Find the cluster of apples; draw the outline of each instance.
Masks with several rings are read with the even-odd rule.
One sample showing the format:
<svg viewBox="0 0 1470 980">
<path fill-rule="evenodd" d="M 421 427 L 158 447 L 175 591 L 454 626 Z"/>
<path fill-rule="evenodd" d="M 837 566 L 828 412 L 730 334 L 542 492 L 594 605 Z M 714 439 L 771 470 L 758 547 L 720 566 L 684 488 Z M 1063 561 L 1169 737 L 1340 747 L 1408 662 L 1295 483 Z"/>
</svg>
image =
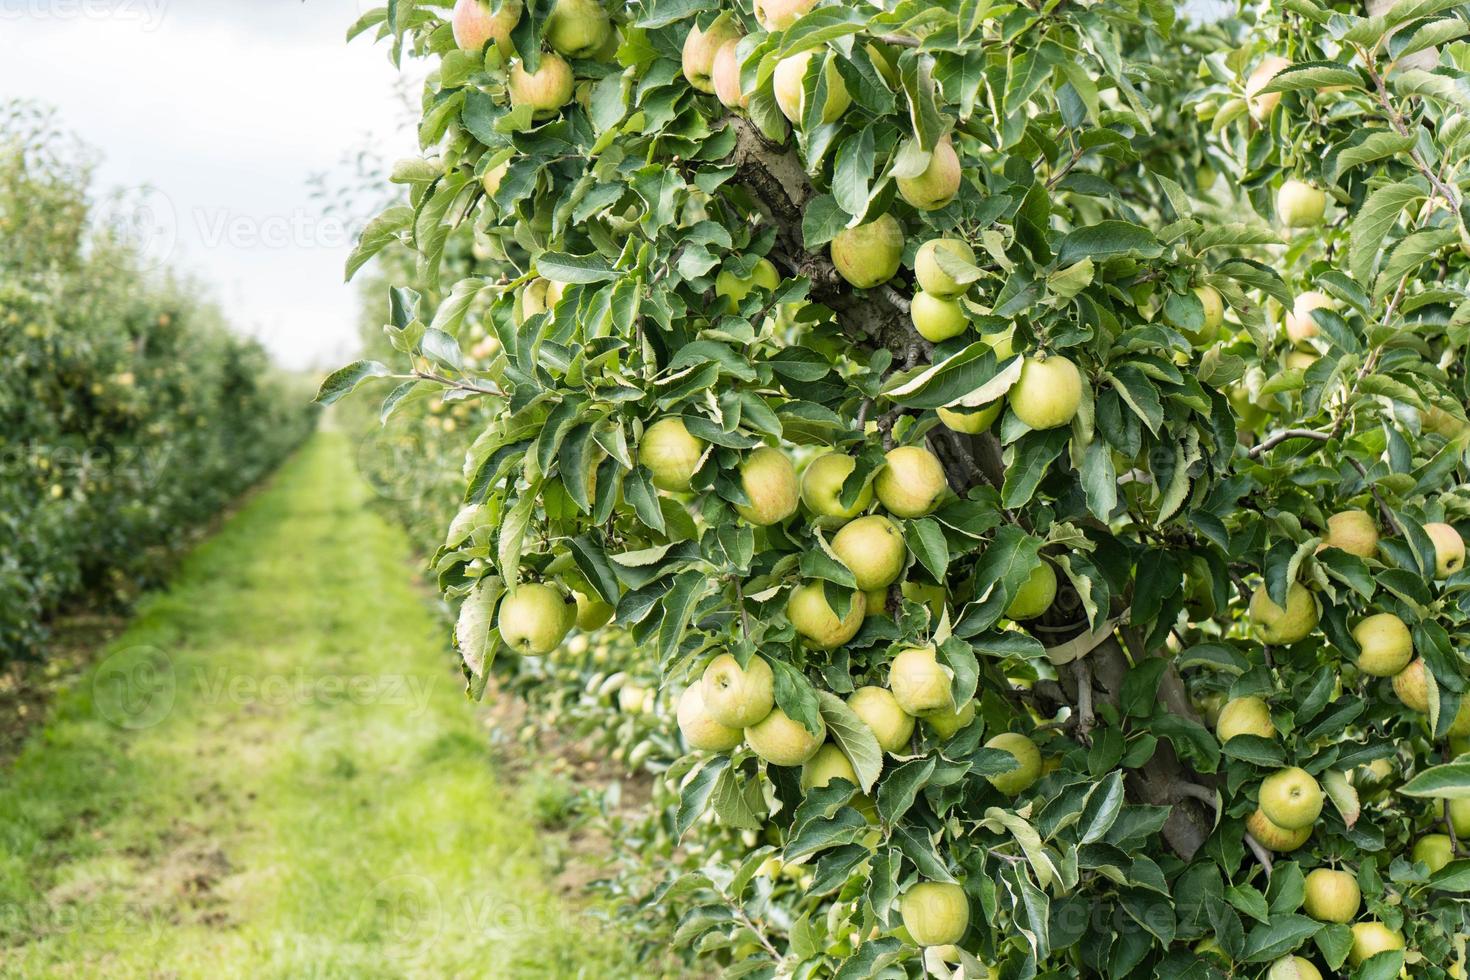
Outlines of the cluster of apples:
<svg viewBox="0 0 1470 980">
<path fill-rule="evenodd" d="M 530 70 L 519 60 L 512 62 L 506 83 L 512 106 L 530 106 L 535 120 L 547 119 L 556 115 L 573 97 L 576 77 L 568 59 L 610 60 L 616 52 L 619 38 L 608 13 L 597 0 L 556 0 L 542 27 L 542 38 L 553 50 L 541 53 L 535 70 Z M 478 53 L 493 43 L 502 58 L 512 58 L 515 52 L 510 35 L 523 16 L 523 0 L 500 0 L 498 7 L 487 0 L 457 0 L 451 18 L 454 40 L 461 50 Z"/>
</svg>

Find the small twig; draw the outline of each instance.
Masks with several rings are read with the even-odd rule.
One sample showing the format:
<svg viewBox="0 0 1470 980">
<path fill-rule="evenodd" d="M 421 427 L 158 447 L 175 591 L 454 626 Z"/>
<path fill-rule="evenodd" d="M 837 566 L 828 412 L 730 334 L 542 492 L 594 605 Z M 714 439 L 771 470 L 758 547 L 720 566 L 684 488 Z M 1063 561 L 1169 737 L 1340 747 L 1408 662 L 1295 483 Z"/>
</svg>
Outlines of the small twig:
<svg viewBox="0 0 1470 980">
<path fill-rule="evenodd" d="M 1181 782 L 1176 788 L 1180 795 L 1198 800 L 1206 804 L 1218 813 L 1219 807 L 1219 801 L 1214 790 L 1192 782 Z"/>
<path fill-rule="evenodd" d="M 1272 872 L 1272 862 L 1269 854 L 1263 846 L 1247 831 L 1244 838 L 1246 842 L 1258 860 L 1265 869 L 1269 878 Z"/>
<path fill-rule="evenodd" d="M 1386 524 L 1399 536 L 1403 536 L 1404 532 L 1376 486 L 1367 481 L 1367 469 L 1362 463 L 1349 455 L 1348 460 L 1363 479 L 1375 501 Z"/>
<path fill-rule="evenodd" d="M 1266 452 L 1283 442 L 1296 438 L 1306 438 L 1325 442 L 1332 438 L 1333 434 L 1311 429 L 1287 429 L 1270 436 L 1247 452 L 1250 458 L 1258 458 Z"/>
<path fill-rule="evenodd" d="M 864 398 L 859 407 L 856 418 L 857 427 L 861 429 L 865 426 L 868 416 L 873 406 L 873 400 L 870 398 Z"/>
<path fill-rule="evenodd" d="M 747 641 L 749 641 L 750 635 L 750 627 L 748 613 L 745 604 L 743 592 L 743 584 L 738 575 L 734 580 L 741 621 L 742 634 Z"/>
<path fill-rule="evenodd" d="M 898 34 L 886 34 L 877 36 L 877 40 L 889 44 L 903 47 L 918 48 L 921 43 L 920 39 Z"/>
<path fill-rule="evenodd" d="M 1090 744 L 1090 733 L 1095 724 L 1092 701 L 1092 678 L 1090 668 L 1085 657 L 1073 661 L 1072 670 L 1077 685 L 1078 711 L 1077 736 L 1086 744 Z"/>
</svg>

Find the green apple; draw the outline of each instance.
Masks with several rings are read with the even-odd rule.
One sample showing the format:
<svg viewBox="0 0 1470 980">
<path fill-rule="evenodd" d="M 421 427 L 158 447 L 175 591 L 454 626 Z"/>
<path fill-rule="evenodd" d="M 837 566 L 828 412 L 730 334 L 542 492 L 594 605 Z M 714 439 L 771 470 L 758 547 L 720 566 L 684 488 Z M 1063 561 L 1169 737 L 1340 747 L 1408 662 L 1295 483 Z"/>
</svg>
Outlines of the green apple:
<svg viewBox="0 0 1470 980">
<path fill-rule="evenodd" d="M 700 91 L 713 94 L 716 90 L 713 75 L 716 56 L 720 48 L 730 42 L 739 40 L 742 35 L 738 27 L 728 16 L 722 15 L 702 31 L 697 24 L 691 28 L 686 36 L 682 49 L 682 71 L 689 84 Z"/>
<path fill-rule="evenodd" d="M 1321 358 L 1315 351 L 1299 350 L 1293 350 L 1287 353 L 1283 361 L 1285 368 L 1292 370 L 1306 371 Z"/>
<path fill-rule="evenodd" d="M 749 95 L 742 90 L 737 40 L 728 40 L 716 52 L 712 67 L 712 77 L 715 94 L 722 104 L 731 109 L 746 109 L 749 103 Z"/>
<path fill-rule="evenodd" d="M 939 408 L 936 413 L 942 424 L 953 431 L 973 435 L 982 433 L 988 430 L 999 416 L 1004 405 L 1004 401 L 999 399 L 977 409 L 957 408 Z"/>
<path fill-rule="evenodd" d="M 1413 657 L 1413 643 L 1411 634 L 1405 623 L 1397 616 L 1391 613 L 1382 613 L 1365 617 L 1352 631 L 1352 635 L 1361 648 L 1357 663 L 1358 669 L 1368 675 L 1378 677 L 1390 677 L 1402 671 Z"/>
<path fill-rule="evenodd" d="M 1300 293 L 1296 296 L 1292 309 L 1285 314 L 1285 330 L 1290 342 L 1299 346 L 1320 334 L 1320 328 L 1311 314 L 1314 309 L 1335 309 L 1335 303 L 1331 297 L 1321 292 L 1313 290 Z"/>
<path fill-rule="evenodd" d="M 1461 702 L 1447 733 L 1452 738 L 1470 736 L 1470 698 L 1464 698 Z"/>
<path fill-rule="evenodd" d="M 969 325 L 969 319 L 963 306 L 958 300 L 940 297 L 920 290 L 913 296 L 910 306 L 910 318 L 917 332 L 929 342 L 938 343 L 964 333 Z"/>
<path fill-rule="evenodd" d="M 1278 192 L 1276 200 L 1276 211 L 1283 225 L 1288 228 L 1308 228 L 1320 225 L 1324 217 L 1327 200 L 1324 191 L 1302 181 L 1291 179 L 1284 182 Z"/>
<path fill-rule="evenodd" d="M 1204 317 L 1203 324 L 1196 330 L 1190 330 L 1179 324 L 1169 321 L 1180 332 L 1196 347 L 1204 347 L 1214 342 L 1218 336 L 1219 329 L 1223 323 L 1224 309 L 1223 299 L 1217 290 L 1207 285 L 1193 287 L 1193 292 L 1201 305 Z"/>
<path fill-rule="evenodd" d="M 830 254 L 834 265 L 845 280 L 855 287 L 866 289 L 874 287 L 892 278 L 899 268 L 904 246 L 903 230 L 897 219 L 886 213 L 870 222 L 839 230 L 830 243 Z"/>
<path fill-rule="evenodd" d="M 1251 115 L 1258 121 L 1265 121 L 1275 110 L 1281 99 L 1282 93 L 1276 92 L 1259 94 L 1279 72 L 1291 64 L 1288 60 L 1276 55 L 1266 55 L 1249 76 L 1244 85 L 1247 104 Z"/>
<path fill-rule="evenodd" d="M 857 689 L 847 700 L 848 706 L 873 733 L 881 748 L 888 753 L 896 754 L 908 747 L 915 725 L 915 718 L 904 711 L 893 694 L 885 688 L 874 686 L 865 686 Z"/>
<path fill-rule="evenodd" d="M 1016 796 L 1030 787 L 1041 774 L 1042 762 L 1040 752 L 1031 739 L 1020 733 L 1007 732 L 996 736 L 984 744 L 986 748 L 1006 751 L 1017 759 L 1019 767 L 1003 774 L 987 776 L 987 780 L 999 791 L 1008 796 Z"/>
<path fill-rule="evenodd" d="M 1299 956 L 1289 955 L 1281 958 L 1274 962 L 1267 974 L 1265 980 L 1322 980 L 1322 976 L 1319 970 L 1308 960 Z"/>
<path fill-rule="evenodd" d="M 749 277 L 740 277 L 730 270 L 722 269 L 716 278 L 715 290 L 717 296 L 724 298 L 726 310 L 732 313 L 737 310 L 747 295 L 754 289 L 758 287 L 766 292 L 773 292 L 779 284 L 780 277 L 774 265 L 767 258 L 761 258 L 756 263 Z"/>
<path fill-rule="evenodd" d="M 1361 892 L 1356 878 L 1346 871 L 1318 868 L 1307 874 L 1305 881 L 1304 909 L 1310 917 L 1319 921 L 1343 924 L 1352 922 L 1357 916 L 1361 906 Z"/>
<path fill-rule="evenodd" d="M 549 653 L 560 644 L 576 620 L 576 603 L 557 588 L 539 583 L 524 583 L 503 598 L 500 604 L 497 624 L 502 640 L 510 647 L 520 654 L 541 655 Z"/>
<path fill-rule="evenodd" d="M 1470 798 L 1465 799 L 1448 799 L 1445 811 L 1455 831 L 1457 837 L 1470 837 Z"/>
<path fill-rule="evenodd" d="M 783 59 L 776 65 L 773 75 L 774 96 L 781 113 L 794 125 L 800 126 L 806 111 L 806 95 L 804 79 L 812 59 L 820 54 L 825 58 L 826 48 L 810 48 Z M 851 97 L 834 62 L 825 60 L 826 100 L 820 117 L 823 123 L 832 123 L 841 117 L 851 104 Z"/>
<path fill-rule="evenodd" d="M 1427 834 L 1419 838 L 1415 843 L 1412 850 L 1412 861 L 1424 863 L 1431 874 L 1440 870 L 1454 859 L 1453 842 L 1447 834 Z"/>
<path fill-rule="evenodd" d="M 862 488 L 852 506 L 844 508 L 839 502 L 842 486 L 855 467 L 857 462 L 849 455 L 832 452 L 820 456 L 808 464 L 801 481 L 801 498 L 811 511 L 819 516 L 850 519 L 865 511 L 873 499 L 873 489 L 871 481 Z"/>
<path fill-rule="evenodd" d="M 938 459 L 925 448 L 917 446 L 901 446 L 890 450 L 886 455 L 886 464 L 873 482 L 878 501 L 891 513 L 902 518 L 919 518 L 931 513 L 949 489 L 943 468 Z"/>
<path fill-rule="evenodd" d="M 786 607 L 787 618 L 801 635 L 812 645 L 822 649 L 835 649 L 853 638 L 861 627 L 866 608 L 866 596 L 861 590 L 853 593 L 846 619 L 839 620 L 826 599 L 822 581 L 810 581 L 793 589 Z"/>
<path fill-rule="evenodd" d="M 1082 395 L 1082 378 L 1077 366 L 1066 357 L 1054 355 L 1046 358 L 1031 357 L 1025 358 L 1019 378 L 1009 392 L 1009 402 L 1015 416 L 1032 429 L 1043 430 L 1069 425 L 1080 407 Z"/>
<path fill-rule="evenodd" d="M 548 280 L 536 278 L 522 286 L 516 294 L 513 318 L 518 326 L 530 318 L 547 312 L 549 308 L 547 297 L 550 284 Z"/>
<path fill-rule="evenodd" d="M 1249 609 L 1251 623 L 1261 641 L 1269 645 L 1288 644 L 1304 639 L 1316 627 L 1320 614 L 1316 599 L 1308 589 L 1299 583 L 1293 583 L 1289 588 L 1286 609 L 1276 605 L 1270 598 L 1264 585 L 1258 587 L 1253 594 Z"/>
<path fill-rule="evenodd" d="M 1402 934 L 1377 921 L 1354 923 L 1351 928 L 1352 934 L 1352 945 L 1349 954 L 1349 963 L 1354 966 L 1358 966 L 1376 954 L 1387 951 L 1405 949 L 1405 941 Z"/>
<path fill-rule="evenodd" d="M 679 699 L 676 715 L 679 728 L 688 746 L 696 751 L 725 752 L 732 750 L 744 740 L 742 728 L 723 725 L 711 716 L 702 696 L 702 683 L 697 682 L 688 686 Z"/>
<path fill-rule="evenodd" d="M 968 284 L 957 282 L 941 265 L 936 253 L 942 250 L 971 265 L 976 263 L 975 253 L 967 242 L 952 237 L 928 240 L 919 248 L 914 261 L 915 276 L 922 291 L 937 297 L 952 298 L 967 292 Z"/>
<path fill-rule="evenodd" d="M 906 580 L 901 583 L 900 590 L 904 599 L 927 606 L 935 623 L 943 617 L 948 594 L 942 586 L 913 580 Z"/>
<path fill-rule="evenodd" d="M 916 945 L 924 947 L 956 943 L 963 938 L 968 928 L 970 912 L 968 899 L 961 885 L 944 882 L 920 882 L 907 889 L 900 900 L 900 909 L 903 925 Z"/>
<path fill-rule="evenodd" d="M 1349 510 L 1334 514 L 1328 518 L 1326 535 L 1323 542 L 1323 547 L 1333 547 L 1364 558 L 1373 557 L 1377 552 L 1379 540 L 1379 531 L 1372 516 L 1363 510 Z"/>
<path fill-rule="evenodd" d="M 1421 413 L 1421 425 L 1424 431 L 1436 433 L 1443 436 L 1447 439 L 1457 438 L 1467 431 L 1467 423 L 1444 409 L 1436 405 L 1431 405 Z"/>
<path fill-rule="evenodd" d="M 522 13 L 522 0 L 503 0 L 498 9 L 492 12 L 492 4 L 486 0 L 458 0 L 452 13 L 452 32 L 457 46 L 464 51 L 481 52 L 489 41 L 494 40 L 501 56 L 509 56 L 513 49 L 509 34 L 519 21 Z"/>
<path fill-rule="evenodd" d="M 658 420 L 646 429 L 638 447 L 637 462 L 651 471 L 653 486 L 671 492 L 688 492 L 694 474 L 698 469 L 706 448 L 704 441 L 690 435 L 681 417 L 669 416 Z"/>
<path fill-rule="evenodd" d="M 574 592 L 576 604 L 576 627 L 583 632 L 593 632 L 605 626 L 612 618 L 615 613 L 614 607 L 599 597 L 591 596 L 581 592 Z"/>
<path fill-rule="evenodd" d="M 1271 739 L 1277 736 L 1268 705 L 1260 697 L 1248 696 L 1229 700 L 1221 711 L 1216 726 L 1217 737 L 1222 744 L 1239 735 L 1249 734 Z"/>
<path fill-rule="evenodd" d="M 534 119 L 541 120 L 555 116 L 572 97 L 574 80 L 572 70 L 565 60 L 556 54 L 547 52 L 542 54 L 536 71 L 529 73 L 519 61 L 511 69 L 508 82 L 508 89 L 512 106 L 517 107 L 525 105 L 532 107 Z"/>
<path fill-rule="evenodd" d="M 591 58 L 602 49 L 612 34 L 612 25 L 608 13 L 597 0 L 557 0 L 543 25 L 542 37 L 557 52 L 569 58 Z"/>
<path fill-rule="evenodd" d="M 794 467 L 784 452 L 774 447 L 760 447 L 749 454 L 741 464 L 741 486 L 750 503 L 736 506 L 736 511 L 747 521 L 758 526 L 768 526 L 782 522 L 795 513 L 800 499 L 799 483 Z"/>
<path fill-rule="evenodd" d="M 1324 799 L 1323 791 L 1315 778 L 1299 767 L 1286 767 L 1263 779 L 1259 792 L 1259 806 L 1264 815 L 1276 826 L 1289 831 L 1312 827 L 1320 815 Z"/>
<path fill-rule="evenodd" d="M 865 592 L 866 603 L 865 618 L 874 616 L 885 615 L 887 611 L 887 603 L 889 590 L 885 588 L 872 590 Z"/>
<path fill-rule="evenodd" d="M 785 30 L 816 5 L 817 0 L 755 0 L 754 11 L 757 20 L 766 31 L 772 32 Z"/>
<path fill-rule="evenodd" d="M 1463 569 L 1465 560 L 1465 542 L 1457 530 L 1450 524 L 1437 522 L 1424 525 L 1424 530 L 1434 544 L 1436 555 L 1435 578 L 1444 579 Z"/>
<path fill-rule="evenodd" d="M 903 569 L 907 551 L 902 532 L 890 521 L 879 514 L 856 519 L 845 525 L 833 538 L 831 544 L 832 551 L 853 573 L 858 588 L 867 591 L 885 588 L 897 580 Z"/>
<path fill-rule="evenodd" d="M 1040 565 L 1033 569 L 1011 600 L 1005 611 L 1006 618 L 1019 622 L 1037 618 L 1050 609 L 1056 597 L 1058 585 L 1056 573 L 1052 565 L 1043 559 Z"/>
<path fill-rule="evenodd" d="M 946 135 L 935 146 L 924 171 L 913 177 L 899 177 L 896 181 L 900 196 L 912 206 L 921 211 L 933 211 L 944 207 L 956 196 L 962 180 L 961 164 L 950 137 Z"/>
<path fill-rule="evenodd" d="M 780 766 L 800 766 L 815 755 L 821 747 L 826 737 L 826 725 L 818 718 L 818 732 L 812 733 L 799 722 L 792 720 L 779 708 L 774 708 L 762 721 L 744 730 L 745 741 L 751 750 L 759 757 L 768 763 Z"/>
<path fill-rule="evenodd" d="M 1404 705 L 1412 710 L 1423 713 L 1428 712 L 1428 689 L 1429 679 L 1426 665 L 1422 658 L 1415 658 L 1404 669 L 1393 676 L 1392 685 L 1395 694 Z"/>
<path fill-rule="evenodd" d="M 977 702 L 972 699 L 957 709 L 939 709 L 925 715 L 923 721 L 941 741 L 947 741 L 973 721 L 976 715 Z"/>
<path fill-rule="evenodd" d="M 889 687 L 900 707 L 910 715 L 919 716 L 928 712 L 952 708 L 951 687 L 952 680 L 949 670 L 937 661 L 934 647 L 912 647 L 900 651 L 890 664 Z"/>
<path fill-rule="evenodd" d="M 856 787 L 860 785 L 858 777 L 852 764 L 838 746 L 828 743 L 822 745 L 813 756 L 803 764 L 800 779 L 800 785 L 804 793 L 812 789 L 826 786 L 835 779 L 844 779 Z"/>
<path fill-rule="evenodd" d="M 1259 808 L 1247 818 L 1246 827 L 1251 836 L 1266 849 L 1275 852 L 1288 852 L 1298 849 L 1310 838 L 1312 831 L 1311 825 L 1297 830 L 1291 830 L 1275 825 Z"/>
<path fill-rule="evenodd" d="M 482 186 L 487 196 L 493 198 L 498 191 L 511 161 L 507 159 L 498 165 L 487 170 L 482 178 Z"/>
<path fill-rule="evenodd" d="M 721 725 L 741 730 L 757 723 L 774 709 L 774 679 L 772 669 L 764 659 L 758 656 L 753 657 L 744 669 L 733 655 L 723 653 L 708 664 L 700 681 L 702 701 L 709 716 Z"/>
</svg>

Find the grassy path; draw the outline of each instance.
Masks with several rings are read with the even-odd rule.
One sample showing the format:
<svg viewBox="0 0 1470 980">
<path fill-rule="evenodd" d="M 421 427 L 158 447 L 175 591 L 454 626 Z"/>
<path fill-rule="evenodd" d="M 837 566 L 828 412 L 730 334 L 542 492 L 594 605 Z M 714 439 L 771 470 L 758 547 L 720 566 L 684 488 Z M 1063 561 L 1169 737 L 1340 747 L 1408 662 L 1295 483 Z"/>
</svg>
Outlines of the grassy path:
<svg viewBox="0 0 1470 980">
<path fill-rule="evenodd" d="M 487 758 L 483 728 L 443 650 L 445 634 L 412 581 L 406 541 L 370 510 L 343 435 L 322 433 L 214 537 L 188 558 L 171 590 L 145 601 L 134 623 L 71 693 L 9 771 L 0 771 L 0 976 L 153 977 L 601 977 L 634 975 L 611 938 L 557 900 L 549 882 L 560 841 L 537 832 L 529 793 L 501 785 Z"/>
</svg>

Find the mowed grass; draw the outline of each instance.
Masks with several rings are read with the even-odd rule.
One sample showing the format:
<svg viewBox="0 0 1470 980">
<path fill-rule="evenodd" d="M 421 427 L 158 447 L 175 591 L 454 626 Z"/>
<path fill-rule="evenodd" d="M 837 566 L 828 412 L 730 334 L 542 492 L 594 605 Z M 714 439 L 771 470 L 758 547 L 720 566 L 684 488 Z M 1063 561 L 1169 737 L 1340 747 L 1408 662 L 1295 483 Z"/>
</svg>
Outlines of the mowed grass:
<svg viewBox="0 0 1470 980">
<path fill-rule="evenodd" d="M 481 715 L 466 700 L 446 647 L 445 628 L 414 581 L 407 542 L 371 509 L 344 435 L 323 432 L 185 564 L 171 589 L 144 602 L 134 623 L 58 706 L 9 771 L 0 771 L 0 976 L 110 977 L 611 977 L 638 973 L 600 918 L 558 900 L 550 880 L 565 843 L 535 828 L 533 789 L 502 785 L 487 755 Z"/>
</svg>

